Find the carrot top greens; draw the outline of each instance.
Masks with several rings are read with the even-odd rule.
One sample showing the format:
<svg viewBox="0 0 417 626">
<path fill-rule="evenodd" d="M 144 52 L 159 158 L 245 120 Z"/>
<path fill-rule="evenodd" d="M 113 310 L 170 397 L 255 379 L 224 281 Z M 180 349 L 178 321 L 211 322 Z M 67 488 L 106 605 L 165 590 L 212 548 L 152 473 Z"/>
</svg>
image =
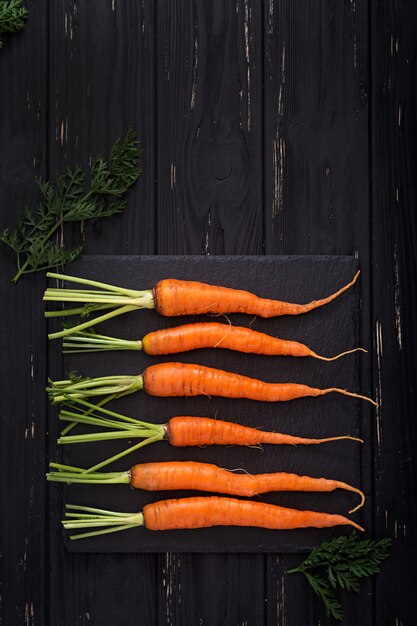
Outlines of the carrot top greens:
<svg viewBox="0 0 417 626">
<path fill-rule="evenodd" d="M 52 236 L 66 223 L 112 216 L 123 211 L 127 205 L 123 195 L 137 180 L 141 173 L 139 166 L 140 151 L 135 133 L 129 129 L 123 141 L 117 140 L 112 147 L 108 161 L 98 156 L 93 157 L 88 175 L 78 166 L 74 168 L 69 167 L 63 172 L 57 174 L 55 187 L 48 181 L 37 179 L 42 199 L 34 209 L 26 208 L 17 223 L 17 227 L 12 233 L 7 229 L 0 233 L 0 240 L 16 254 L 17 272 L 13 279 L 15 284 L 22 275 L 70 263 L 80 255 L 83 246 L 69 249 L 55 243 Z"/>
<path fill-rule="evenodd" d="M 27 11 L 22 4 L 22 0 L 3 0 L 0 4 L 0 49 L 3 45 L 3 40 L 1 35 L 8 33 L 14 33 L 22 30 L 25 26 L 27 15 Z"/>
<path fill-rule="evenodd" d="M 359 540 L 355 530 L 350 536 L 340 536 L 329 542 L 325 542 L 311 552 L 309 556 L 298 567 L 291 569 L 286 573 L 303 573 L 314 591 L 321 599 L 325 605 L 327 615 L 341 621 L 343 617 L 342 607 L 334 592 L 338 587 L 344 590 L 359 592 L 361 579 L 379 572 L 379 564 L 388 557 L 391 544 L 391 539 L 385 538 L 379 541 L 373 540 Z"/>
</svg>

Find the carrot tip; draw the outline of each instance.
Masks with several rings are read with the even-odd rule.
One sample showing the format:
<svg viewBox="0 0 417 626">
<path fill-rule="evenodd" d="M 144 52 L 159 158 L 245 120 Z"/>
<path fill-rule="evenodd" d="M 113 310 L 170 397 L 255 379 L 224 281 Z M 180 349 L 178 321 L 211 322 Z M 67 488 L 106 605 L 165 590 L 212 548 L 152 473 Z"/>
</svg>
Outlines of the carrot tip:
<svg viewBox="0 0 417 626">
<path fill-rule="evenodd" d="M 312 352 L 311 356 L 318 359 L 325 361 L 334 361 L 340 359 L 341 357 L 355 353 L 359 351 L 366 353 L 369 351 L 361 347 L 358 347 L 353 349 L 345 351 L 334 356 L 330 357 L 325 357 Z"/>
<path fill-rule="evenodd" d="M 358 489 L 358 490 L 355 489 L 354 491 L 360 495 L 361 499 L 360 503 L 355 507 L 349 511 L 349 514 L 351 514 L 362 508 L 365 502 L 365 495 L 362 491 Z"/>
<path fill-rule="evenodd" d="M 358 524 L 351 522 L 351 525 L 358 530 L 362 532 L 365 532 L 365 529 L 361 526 Z"/>
<path fill-rule="evenodd" d="M 378 409 L 379 405 L 377 402 L 370 398 L 366 396 L 349 391 L 344 389 L 338 388 L 330 388 L 322 391 L 323 394 L 334 392 L 339 393 L 343 395 L 348 396 L 355 398 L 364 400 L 370 403 L 376 407 L 377 407 Z"/>
</svg>

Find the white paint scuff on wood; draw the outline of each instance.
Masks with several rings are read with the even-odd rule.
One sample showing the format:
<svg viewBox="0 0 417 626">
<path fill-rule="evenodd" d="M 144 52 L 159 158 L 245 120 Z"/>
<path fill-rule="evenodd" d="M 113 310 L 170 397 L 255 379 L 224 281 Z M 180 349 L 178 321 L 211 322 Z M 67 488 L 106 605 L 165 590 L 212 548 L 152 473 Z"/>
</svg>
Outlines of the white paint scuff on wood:
<svg viewBox="0 0 417 626">
<path fill-rule="evenodd" d="M 63 118 L 61 121 L 59 132 L 59 138 L 61 147 L 68 143 L 68 116 L 66 116 L 64 120 Z"/>
<path fill-rule="evenodd" d="M 378 406 L 376 410 L 377 436 L 377 442 L 378 452 L 380 452 L 381 443 L 382 439 L 381 422 L 382 396 L 382 380 L 381 371 L 383 354 L 383 350 L 382 327 L 380 322 L 376 319 L 375 338 L 377 361 L 377 376 L 376 399 Z"/>
<path fill-rule="evenodd" d="M 282 48 L 281 55 L 281 77 L 278 98 L 277 123 L 276 134 L 273 143 L 273 189 L 272 212 L 273 218 L 282 211 L 283 202 L 284 171 L 286 152 L 286 143 L 284 137 L 282 136 L 284 112 L 283 93 L 285 84 L 286 66 L 286 45 L 284 41 Z"/>
<path fill-rule="evenodd" d="M 352 11 L 353 15 L 353 66 L 356 71 L 357 65 L 357 48 L 356 27 L 355 29 L 356 23 L 356 0 L 351 0 Z"/>
<path fill-rule="evenodd" d="M 35 423 L 32 419 L 30 430 L 29 427 L 27 427 L 25 429 L 25 436 L 24 434 L 25 439 L 30 439 L 28 438 L 34 439 L 35 435 Z"/>
<path fill-rule="evenodd" d="M 32 626 L 34 623 L 34 615 L 35 617 L 34 611 L 34 607 L 33 602 L 26 602 L 25 605 L 25 611 L 24 622 L 25 626 Z"/>
<path fill-rule="evenodd" d="M 398 345 L 400 350 L 402 350 L 402 338 L 401 321 L 400 298 L 399 271 L 397 252 L 397 243 L 395 243 L 394 252 L 394 310 L 395 314 L 396 336 Z"/>
<path fill-rule="evenodd" d="M 203 254 L 208 255 L 210 255 L 209 243 L 209 239 L 211 224 L 211 213 L 209 210 L 207 221 L 207 228 L 205 236 L 205 242 L 203 252 Z"/>
<path fill-rule="evenodd" d="M 166 626 L 174 626 L 174 621 L 173 602 L 174 590 L 176 600 L 180 605 L 181 601 L 181 584 L 177 585 L 176 582 L 177 577 L 180 571 L 181 563 L 181 559 L 180 555 L 169 553 L 165 554 L 165 563 L 162 569 L 162 585 L 165 590 Z"/>
<path fill-rule="evenodd" d="M 194 40 L 194 53 L 193 72 L 192 79 L 191 98 L 191 102 L 190 107 L 192 111 L 195 107 L 196 95 L 197 78 L 198 64 L 198 26 L 196 26 L 196 34 Z"/>
<path fill-rule="evenodd" d="M 280 611 L 282 619 L 280 623 L 285 624 L 285 584 L 286 576 L 284 572 L 281 576 L 280 601 Z"/>
<path fill-rule="evenodd" d="M 170 182 L 171 190 L 175 190 L 174 189 L 176 185 L 176 165 L 173 163 L 171 163 L 170 172 Z"/>
<path fill-rule="evenodd" d="M 251 103 L 250 99 L 251 87 L 250 62 L 250 45 L 249 24 L 251 12 L 248 5 L 248 0 L 245 0 L 244 7 L 244 26 L 245 48 L 245 53 L 247 68 L 247 129 L 250 133 L 251 125 Z"/>
</svg>

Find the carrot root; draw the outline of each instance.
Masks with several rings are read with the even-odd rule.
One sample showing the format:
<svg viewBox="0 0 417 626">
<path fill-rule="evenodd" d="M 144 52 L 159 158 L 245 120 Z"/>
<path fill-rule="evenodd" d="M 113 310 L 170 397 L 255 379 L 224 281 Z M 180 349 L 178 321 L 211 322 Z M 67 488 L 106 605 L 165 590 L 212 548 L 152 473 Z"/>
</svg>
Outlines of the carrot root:
<svg viewBox="0 0 417 626">
<path fill-rule="evenodd" d="M 361 490 L 344 483 L 342 483 L 341 486 L 342 489 L 356 493 L 360 496 L 360 501 L 358 505 L 349 511 L 349 514 L 352 514 L 364 506 L 365 500 L 366 498 L 364 492 Z"/>
<path fill-rule="evenodd" d="M 327 388 L 329 389 L 322 390 L 322 394 L 326 394 L 328 393 L 335 392 L 340 394 L 358 399 L 361 399 L 366 401 L 370 403 L 374 406 L 377 407 L 379 406 L 377 402 L 366 396 L 338 388 Z"/>
<path fill-rule="evenodd" d="M 327 438 L 319 439 L 313 439 L 309 442 L 319 444 L 324 443 L 341 440 L 348 440 L 355 441 L 360 443 L 364 443 L 363 439 L 351 436 L 346 435 L 344 436 L 339 436 Z"/>
<path fill-rule="evenodd" d="M 316 354 L 318 353 L 312 352 L 310 356 L 311 356 L 317 359 L 329 362 L 337 360 L 344 356 L 360 351 L 366 353 L 368 353 L 368 351 L 362 347 L 358 347 L 341 353 L 332 357 L 326 357 Z"/>
</svg>

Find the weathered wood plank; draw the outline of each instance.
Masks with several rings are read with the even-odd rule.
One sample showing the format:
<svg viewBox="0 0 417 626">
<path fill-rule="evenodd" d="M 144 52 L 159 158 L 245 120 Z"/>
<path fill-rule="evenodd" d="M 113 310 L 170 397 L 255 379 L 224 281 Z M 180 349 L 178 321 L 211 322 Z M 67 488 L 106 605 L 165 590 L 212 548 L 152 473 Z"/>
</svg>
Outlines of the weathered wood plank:
<svg viewBox="0 0 417 626">
<path fill-rule="evenodd" d="M 10 281 L 16 271 L 14 257 L 2 245 L 1 256 L 0 354 L 2 359 L 0 383 L 0 483 L 1 585 L 0 622 L 9 625 L 43 626 L 45 622 L 46 602 L 45 590 L 47 573 L 45 567 L 46 534 L 45 517 L 45 398 L 44 393 L 46 364 L 45 333 L 41 297 L 45 282 L 42 275 L 22 278 L 15 287 Z M 46 155 L 47 87 L 44 72 L 47 50 L 46 1 L 34 1 L 25 2 L 30 15 L 27 27 L 23 32 L 6 38 L 4 47 L 0 52 L 0 100 L 1 104 L 0 125 L 0 228 L 6 227 L 15 228 L 17 214 L 27 205 L 35 204 L 39 197 L 34 177 L 46 174 Z"/>
<path fill-rule="evenodd" d="M 262 196 L 262 132 L 261 77 L 262 50 L 261 9 L 258 3 L 246 1 L 232 3 L 183 0 L 179 2 L 157 2 L 157 147 L 158 189 L 157 196 L 158 224 L 157 243 L 159 254 L 186 254 L 261 253 L 263 243 Z"/>
<path fill-rule="evenodd" d="M 361 282 L 361 345 L 371 347 L 369 298 L 370 292 L 368 161 L 368 99 L 367 2 L 316 2 L 308 4 L 283 0 L 269 0 L 265 4 L 264 37 L 265 132 L 264 136 L 265 226 L 266 252 L 282 254 L 356 254 L 359 258 L 362 271 Z M 311 594 L 305 582 L 297 576 L 286 576 L 285 572 L 300 561 L 291 556 L 267 558 L 268 604 L 268 623 L 323 624 L 323 611 Z M 362 486 L 369 497 L 363 519 L 367 528 L 372 529 L 372 412 L 362 406 L 362 415 L 358 430 L 367 442 L 362 451 Z M 359 596 L 352 597 L 345 605 L 345 623 L 372 623 L 372 603 L 368 595 L 372 587 L 368 582 Z M 363 391 L 369 391 L 371 364 L 365 357 L 360 363 Z"/>
<path fill-rule="evenodd" d="M 372 248 L 373 282 L 373 330 L 376 355 L 374 362 L 374 384 L 380 404 L 376 424 L 375 483 L 376 514 L 375 527 L 376 536 L 390 536 L 393 541 L 392 555 L 377 580 L 375 602 L 377 624 L 409 625 L 415 622 L 415 605 L 414 576 L 412 559 L 416 552 L 417 538 L 416 530 L 415 479 L 417 472 L 417 429 L 415 417 L 416 392 L 415 375 L 417 365 L 416 348 L 416 258 L 417 230 L 415 209 L 417 196 L 417 143 L 416 90 L 417 16 L 414 2 L 408 1 L 400 3 L 379 2 L 371 4 L 372 71 L 373 79 L 372 107 Z"/>
<path fill-rule="evenodd" d="M 193 1 L 169 2 L 160 0 L 156 3 L 157 41 L 157 251 L 161 254 L 260 254 L 263 244 L 262 185 L 262 16 L 260 3 L 240 0 L 235 3 Z M 220 624 L 261 624 L 264 620 L 264 556 L 233 555 L 229 557 L 214 555 L 171 555 L 160 558 L 159 575 L 164 585 L 159 594 L 158 624 L 201 624 L 212 626 Z"/>
<path fill-rule="evenodd" d="M 154 191 L 155 132 L 154 117 L 154 39 L 152 3 L 114 0 L 81 2 L 74 0 L 50 3 L 50 146 L 50 176 L 68 163 L 80 162 L 85 166 L 90 155 L 98 152 L 106 154 L 116 138 L 124 134 L 128 127 L 134 128 L 144 144 L 143 175 L 129 196 L 125 213 L 86 227 L 86 253 L 154 253 L 155 196 Z M 62 489 L 50 488 L 51 541 L 50 550 L 50 624 L 76 624 L 101 625 L 107 620 L 129 626 L 139 623 L 154 624 L 156 619 L 156 557 L 152 555 L 69 555 L 63 546 L 62 533 L 59 522 L 62 516 Z M 59 375 L 62 361 L 60 346 L 57 341 L 50 349 L 49 374 Z M 57 433 L 56 409 L 50 410 L 50 456 L 56 458 L 55 440 Z M 72 233 L 73 243 L 83 237 L 78 227 Z"/>
<path fill-rule="evenodd" d="M 144 177 L 130 197 L 128 213 L 90 231 L 86 251 L 98 253 L 224 253 L 358 253 L 362 269 L 362 343 L 369 346 L 374 334 L 374 387 L 382 403 L 375 436 L 375 483 L 370 479 L 371 447 L 363 447 L 363 485 L 369 497 L 364 524 L 372 528 L 372 491 L 375 487 L 375 535 L 394 538 L 393 554 L 376 583 L 376 596 L 368 596 L 370 585 L 347 605 L 345 623 L 411 625 L 414 613 L 410 556 L 415 550 L 414 478 L 416 471 L 416 429 L 412 418 L 415 396 L 415 340 L 414 301 L 416 226 L 413 210 L 416 199 L 415 33 L 417 20 L 412 0 L 400 3 L 369 2 L 372 56 L 372 282 L 370 276 L 368 117 L 367 4 L 364 0 L 338 3 L 323 1 L 309 5 L 285 0 L 265 0 L 263 30 L 260 2 L 223 3 L 114 0 L 82 2 L 71 0 L 48 3 L 51 32 L 48 70 L 46 0 L 25 0 L 31 17 L 26 31 L 10 38 L 0 56 L 0 142 L 1 226 L 12 223 L 17 210 L 37 199 L 33 174 L 51 175 L 64 164 L 77 158 L 84 163 L 92 151 L 108 149 L 115 137 L 132 124 L 145 142 Z M 145 557 L 70 555 L 64 550 L 58 525 L 62 503 L 61 489 L 50 490 L 51 522 L 49 624 L 102 624 L 104 616 L 124 624 L 244 624 L 323 624 L 322 612 L 300 577 L 284 575 L 299 558 L 204 555 Z M 3 372 L 0 383 L 2 460 L 1 498 L 6 504 L 0 515 L 3 545 L 1 617 L 6 624 L 46 624 L 45 520 L 45 424 L 45 374 L 60 367 L 59 345 L 52 346 L 47 367 L 41 297 L 45 279 L 35 276 L 13 287 L 4 280 L 0 313 Z M 372 441 L 373 415 L 362 420 L 362 435 Z M 13 273 L 12 260 L 1 253 L 5 278 Z M 50 441 L 56 436 L 55 413 L 50 413 Z M 154 188 L 157 171 L 158 221 L 156 229 Z M 47 116 L 50 139 L 49 168 L 46 147 Z M 262 63 L 264 67 L 265 103 L 262 107 Z M 362 359 L 364 384 L 369 376 L 366 361 Z M 158 39 L 154 41 L 154 17 L 158 21 Z M 51 78 L 48 104 L 46 79 Z M 374 293 L 370 318 L 371 285 Z"/>
</svg>

